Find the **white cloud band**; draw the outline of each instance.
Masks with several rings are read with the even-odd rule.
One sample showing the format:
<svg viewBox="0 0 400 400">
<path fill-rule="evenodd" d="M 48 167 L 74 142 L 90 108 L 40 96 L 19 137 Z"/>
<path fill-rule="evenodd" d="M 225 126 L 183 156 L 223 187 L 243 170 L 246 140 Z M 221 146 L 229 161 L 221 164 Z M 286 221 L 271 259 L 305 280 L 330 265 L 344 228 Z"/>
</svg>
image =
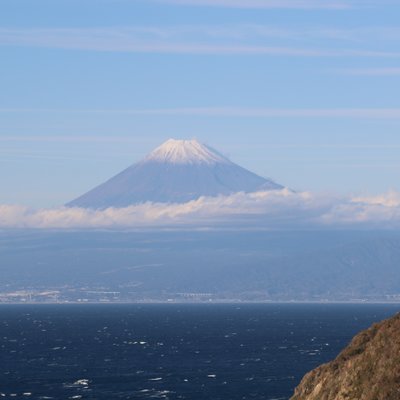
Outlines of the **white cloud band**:
<svg viewBox="0 0 400 400">
<path fill-rule="evenodd" d="M 31 228 L 48 229 L 55 228 L 66 229 L 89 228 L 133 228 L 173 226 L 180 227 L 234 225 L 239 227 L 274 228 L 323 227 L 348 226 L 400 227 L 400 194 L 396 192 L 374 197 L 343 198 L 312 194 L 307 192 L 295 193 L 286 189 L 281 191 L 273 191 L 249 193 L 239 193 L 228 196 L 205 197 L 182 204 L 147 203 L 123 208 L 110 208 L 103 210 L 94 210 L 64 207 L 38 210 L 16 205 L 0 205 L 0 228 Z"/>
</svg>

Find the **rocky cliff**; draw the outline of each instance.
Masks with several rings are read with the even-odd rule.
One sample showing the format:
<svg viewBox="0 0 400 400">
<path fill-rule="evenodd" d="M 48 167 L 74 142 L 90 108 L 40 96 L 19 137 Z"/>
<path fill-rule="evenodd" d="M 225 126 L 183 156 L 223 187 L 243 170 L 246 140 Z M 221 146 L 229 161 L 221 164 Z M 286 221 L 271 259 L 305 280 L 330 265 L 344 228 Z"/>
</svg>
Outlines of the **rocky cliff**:
<svg viewBox="0 0 400 400">
<path fill-rule="evenodd" d="M 344 349 L 334 361 L 323 365 L 305 375 L 291 400 L 400 400 L 400 313 L 392 318 L 376 324 L 355 336 L 348 347 Z"/>
</svg>

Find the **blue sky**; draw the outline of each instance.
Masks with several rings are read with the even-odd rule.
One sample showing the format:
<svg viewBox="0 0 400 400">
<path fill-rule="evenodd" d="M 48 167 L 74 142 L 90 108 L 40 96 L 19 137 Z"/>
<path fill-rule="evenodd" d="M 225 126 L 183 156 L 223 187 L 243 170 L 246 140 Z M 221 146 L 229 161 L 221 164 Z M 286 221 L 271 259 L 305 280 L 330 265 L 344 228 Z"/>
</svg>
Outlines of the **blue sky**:
<svg viewBox="0 0 400 400">
<path fill-rule="evenodd" d="M 398 91 L 400 86 L 400 4 L 396 1 L 304 0 L 70 0 L 46 1 L 2 0 L 0 8 L 0 203 L 21 204 L 44 207 L 61 205 L 120 171 L 169 138 L 196 138 L 216 148 L 243 166 L 295 189 L 346 194 L 376 194 L 391 189 L 400 190 L 400 108 Z"/>
</svg>

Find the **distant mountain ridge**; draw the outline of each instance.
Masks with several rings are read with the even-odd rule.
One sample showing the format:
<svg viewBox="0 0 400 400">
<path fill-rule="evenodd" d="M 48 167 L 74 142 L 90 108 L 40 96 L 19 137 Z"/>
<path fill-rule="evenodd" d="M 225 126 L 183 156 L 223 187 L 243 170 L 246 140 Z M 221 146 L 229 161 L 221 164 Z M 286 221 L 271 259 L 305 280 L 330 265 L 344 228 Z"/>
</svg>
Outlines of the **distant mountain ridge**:
<svg viewBox="0 0 400 400">
<path fill-rule="evenodd" d="M 226 301 L 300 301 L 400 302 L 400 232 L 342 231 L 278 231 L 272 230 L 256 231 L 236 229 L 220 230 L 167 230 L 111 231 L 106 230 L 46 231 L 0 231 L 0 303 L 2 293 L 14 293 L 18 291 L 59 291 L 59 298 L 74 301 L 89 296 L 87 290 L 92 291 L 92 300 L 99 300 L 95 292 L 118 292 L 111 301 L 152 301 L 185 300 L 181 293 L 201 294 L 208 293 L 211 300 Z"/>
<path fill-rule="evenodd" d="M 145 202 L 182 203 L 197 199 L 202 196 L 210 196 L 227 195 L 238 192 L 252 192 L 262 190 L 275 190 L 284 189 L 281 185 L 257 175 L 234 163 L 210 147 L 200 143 L 196 140 L 181 140 L 169 139 L 139 162 L 131 166 L 107 181 L 67 204 L 67 206 L 100 209 L 111 207 L 122 207 Z"/>
</svg>

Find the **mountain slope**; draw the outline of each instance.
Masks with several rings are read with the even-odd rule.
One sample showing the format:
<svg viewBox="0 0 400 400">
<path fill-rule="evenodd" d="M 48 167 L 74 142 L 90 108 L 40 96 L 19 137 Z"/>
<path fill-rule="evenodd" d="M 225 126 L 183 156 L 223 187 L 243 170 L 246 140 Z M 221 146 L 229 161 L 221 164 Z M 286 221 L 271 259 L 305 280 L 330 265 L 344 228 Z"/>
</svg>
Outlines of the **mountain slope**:
<svg viewBox="0 0 400 400">
<path fill-rule="evenodd" d="M 307 374 L 297 388 L 291 400 L 400 400 L 400 313 L 394 317 L 375 325 L 355 336 L 347 348 L 343 350 L 335 360 L 316 369 Z"/>
<path fill-rule="evenodd" d="M 196 199 L 202 196 L 209 196 L 226 195 L 241 191 L 250 192 L 261 190 L 269 190 L 282 189 L 283 187 L 270 180 L 261 177 L 235 164 L 211 148 L 200 143 L 196 140 L 178 140 L 170 139 L 151 153 L 140 162 L 133 165 L 99 186 L 67 204 L 69 206 L 92 208 L 125 207 L 130 205 L 149 201 L 166 203 L 173 202 L 181 203 Z"/>
</svg>

